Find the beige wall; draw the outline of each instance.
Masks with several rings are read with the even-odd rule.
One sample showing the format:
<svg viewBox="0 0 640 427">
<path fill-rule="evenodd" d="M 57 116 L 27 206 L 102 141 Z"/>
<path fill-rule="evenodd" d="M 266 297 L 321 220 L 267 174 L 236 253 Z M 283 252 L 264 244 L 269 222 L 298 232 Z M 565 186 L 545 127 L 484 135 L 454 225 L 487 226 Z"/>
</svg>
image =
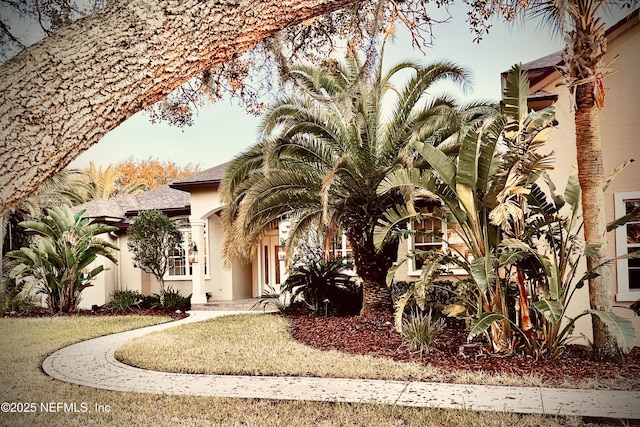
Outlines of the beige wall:
<svg viewBox="0 0 640 427">
<path fill-rule="evenodd" d="M 257 296 L 256 290 L 257 286 L 252 275 L 253 263 L 233 262 L 230 268 L 225 268 L 224 262 L 221 255 L 224 236 L 224 232 L 218 215 L 221 205 L 217 192 L 213 189 L 201 189 L 193 192 L 191 196 L 192 213 L 191 218 L 201 218 L 206 220 L 208 235 L 206 252 L 208 260 L 208 271 L 204 278 L 204 291 L 212 294 L 211 300 L 229 300 Z M 154 276 L 134 267 L 133 255 L 127 248 L 128 237 L 125 235 L 110 240 L 121 249 L 117 254 L 119 262 L 117 266 L 108 262 L 104 265 L 110 270 L 98 276 L 95 282 L 95 286 L 86 290 L 83 294 L 83 308 L 91 308 L 92 304 L 102 305 L 108 302 L 114 290 L 134 290 L 146 295 L 159 293 L 159 283 Z M 192 282 L 190 277 L 183 280 L 165 280 L 165 286 L 178 290 L 185 296 L 192 294 Z M 204 258 L 204 252 L 201 248 L 200 253 Z"/>
<path fill-rule="evenodd" d="M 191 191 L 191 216 L 207 220 L 208 236 L 208 250 L 209 272 L 205 281 L 205 290 L 213 295 L 211 300 L 228 300 L 253 297 L 252 289 L 254 286 L 251 273 L 252 264 L 238 261 L 232 262 L 230 267 L 226 267 L 222 254 L 222 250 L 224 239 L 224 230 L 219 215 L 222 204 L 218 192 L 213 189 L 199 189 Z"/>
<path fill-rule="evenodd" d="M 110 301 L 111 295 L 116 289 L 118 269 L 114 263 L 103 257 L 99 257 L 86 268 L 93 269 L 101 265 L 106 269 L 96 277 L 92 282 L 93 286 L 86 288 L 82 293 L 79 308 L 90 310 L 93 305 L 101 306 Z M 117 244 L 117 239 L 109 234 L 104 234 L 99 237 L 113 244 Z M 119 257 L 119 251 L 113 251 L 115 258 Z"/>
<path fill-rule="evenodd" d="M 640 44 L 640 30 L 637 24 L 634 30 L 626 32 L 617 38 L 609 40 L 609 49 L 604 63 L 609 63 L 615 56 L 620 55 L 611 66 L 618 71 L 603 80 L 606 93 L 605 106 L 600 112 L 600 127 L 605 175 L 609 173 L 625 161 L 634 158 L 640 161 L 640 139 L 637 128 L 640 105 L 638 97 L 640 93 L 640 57 L 637 53 L 637 48 Z M 560 81 L 557 72 L 554 80 L 545 82 L 544 90 L 560 94 L 556 105 L 559 127 L 553 130 L 547 147 L 555 151 L 556 167 L 551 174 L 559 189 L 563 189 L 572 165 L 576 165 L 575 130 L 572 107 L 568 91 L 565 86 L 555 87 Z M 614 180 L 605 194 L 606 216 L 608 222 L 614 220 L 614 193 L 640 190 L 640 162 L 635 162 Z M 589 306 L 588 293 L 586 287 L 580 291 L 569 315 L 577 314 Z M 615 312 L 632 320 L 636 329 L 636 345 L 640 345 L 640 318 L 634 316 L 630 310 L 614 308 Z M 615 258 L 615 233 L 610 231 L 607 235 L 607 257 L 611 259 Z M 576 332 L 591 336 L 591 321 L 586 316 L 578 325 Z M 614 300 L 618 291 L 615 264 L 610 268 L 611 276 L 610 294 Z M 613 304 L 620 306 L 629 306 L 631 301 L 618 301 Z M 640 298 L 640 294 L 635 299 Z"/>
</svg>

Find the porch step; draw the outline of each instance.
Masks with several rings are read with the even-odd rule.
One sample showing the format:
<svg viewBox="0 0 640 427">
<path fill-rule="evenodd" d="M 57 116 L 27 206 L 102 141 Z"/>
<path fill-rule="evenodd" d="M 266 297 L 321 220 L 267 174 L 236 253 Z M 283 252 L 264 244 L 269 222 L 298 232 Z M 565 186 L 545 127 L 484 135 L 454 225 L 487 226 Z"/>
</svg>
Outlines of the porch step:
<svg viewBox="0 0 640 427">
<path fill-rule="evenodd" d="M 260 298 L 248 298 L 246 299 L 220 301 L 211 301 L 204 304 L 191 304 L 191 310 L 220 311 L 260 311 L 263 309 L 255 305 L 260 301 Z"/>
</svg>

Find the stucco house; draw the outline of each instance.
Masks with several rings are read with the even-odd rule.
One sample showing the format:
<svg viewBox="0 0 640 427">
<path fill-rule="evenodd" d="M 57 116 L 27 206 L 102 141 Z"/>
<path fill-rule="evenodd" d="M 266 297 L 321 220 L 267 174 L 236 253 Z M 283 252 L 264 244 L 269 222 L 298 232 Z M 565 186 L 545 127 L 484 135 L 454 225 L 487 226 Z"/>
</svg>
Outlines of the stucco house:
<svg viewBox="0 0 640 427">
<path fill-rule="evenodd" d="M 99 278 L 83 295 L 83 307 L 106 303 L 114 289 L 134 289 L 146 294 L 159 291 L 154 277 L 133 267 L 126 243 L 126 228 L 138 212 L 145 209 L 159 209 L 178 222 L 185 236 L 183 247 L 172 256 L 172 267 L 165 283 L 187 295 L 191 295 L 192 304 L 203 304 L 210 300 L 234 300 L 260 296 L 267 287 L 280 284 L 285 279 L 286 269 L 280 246 L 287 233 L 287 222 L 276 223 L 263 239 L 251 262 L 234 261 L 228 269 L 224 268 L 221 252 L 223 233 L 219 215 L 222 208 L 218 190 L 226 165 L 222 164 L 160 188 L 136 195 L 92 202 L 81 207 L 87 209 L 86 216 L 118 226 L 119 231 L 109 237 L 121 250 L 118 255 L 120 262 Z M 607 30 L 608 48 L 606 63 L 617 57 L 614 66 L 617 72 L 604 79 L 606 102 L 600 113 L 600 126 L 606 174 L 624 161 L 640 155 L 640 141 L 636 130 L 640 88 L 640 56 L 636 54 L 640 43 L 640 19 L 637 11 Z M 571 96 L 567 87 L 560 85 L 562 79 L 555 67 L 561 62 L 560 51 L 522 65 L 530 78 L 529 108 L 538 109 L 555 103 L 559 124 L 552 132 L 546 147 L 555 152 L 556 165 L 551 174 L 555 183 L 565 183 L 571 168 L 576 163 L 575 131 Z M 611 282 L 611 293 L 617 313 L 633 319 L 636 330 L 640 332 L 640 318 L 634 317 L 633 312 L 624 308 L 640 298 L 640 260 L 625 260 L 616 261 Z M 610 221 L 623 215 L 632 204 L 640 203 L 640 160 L 618 176 L 606 192 L 606 218 Z M 607 257 L 613 258 L 640 249 L 640 220 L 608 233 Z M 446 248 L 446 243 L 435 238 L 401 241 L 398 257 L 403 258 L 415 248 L 423 249 Z M 411 260 L 396 273 L 396 280 L 417 280 L 421 271 L 419 261 Z M 434 219 L 410 225 L 415 228 L 437 229 L 448 236 L 448 244 L 456 244 L 450 227 Z M 350 249 L 345 237 L 334 242 L 334 256 L 348 256 Z M 574 315 L 588 307 L 588 294 L 585 286 L 573 308 Z M 586 316 L 578 325 L 578 331 L 590 335 L 590 321 Z M 450 270 L 442 279 L 454 279 L 465 271 Z M 501 77 L 506 82 L 506 71 Z M 639 332 L 636 343 L 640 344 Z"/>
<path fill-rule="evenodd" d="M 223 238 L 223 231 L 220 219 L 221 201 L 217 191 L 227 164 L 222 164 L 164 186 L 135 195 L 120 196 L 109 200 L 97 200 L 78 206 L 77 210 L 85 209 L 85 217 L 116 226 L 119 230 L 106 237 L 121 250 L 117 253 L 118 265 L 106 265 L 110 269 L 102 274 L 93 282 L 93 286 L 83 292 L 81 307 L 86 308 L 107 303 L 113 291 L 123 289 L 136 290 L 146 295 L 159 292 L 159 285 L 154 276 L 134 267 L 131 254 L 127 248 L 127 228 L 139 211 L 154 209 L 160 210 L 175 221 L 183 234 L 183 245 L 171 254 L 170 265 L 165 284 L 180 291 L 184 296 L 191 295 L 191 304 L 204 304 L 208 301 L 225 301 L 259 297 L 268 286 L 278 285 L 283 279 L 284 267 L 279 244 L 286 229 L 276 226 L 264 237 L 260 248 L 251 262 L 233 261 L 230 268 L 225 268 L 221 254 Z"/>
</svg>

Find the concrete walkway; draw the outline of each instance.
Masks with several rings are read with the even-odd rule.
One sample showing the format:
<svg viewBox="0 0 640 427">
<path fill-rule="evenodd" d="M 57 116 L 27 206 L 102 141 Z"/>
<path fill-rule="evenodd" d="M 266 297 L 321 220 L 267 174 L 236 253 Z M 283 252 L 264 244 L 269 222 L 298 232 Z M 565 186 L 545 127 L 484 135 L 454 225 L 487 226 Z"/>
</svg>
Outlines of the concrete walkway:
<svg viewBox="0 0 640 427">
<path fill-rule="evenodd" d="M 43 369 L 48 375 L 66 382 L 102 389 L 131 392 L 222 397 L 390 404 L 412 406 L 464 409 L 479 411 L 502 411 L 556 415 L 640 419 L 640 392 L 562 389 L 551 388 L 487 386 L 421 382 L 299 377 L 234 376 L 222 375 L 180 374 L 149 371 L 125 365 L 115 360 L 114 353 L 116 349 L 132 339 L 155 331 L 238 312 L 191 311 L 189 317 L 182 320 L 93 339 L 64 348 L 49 356 L 43 363 Z"/>
</svg>

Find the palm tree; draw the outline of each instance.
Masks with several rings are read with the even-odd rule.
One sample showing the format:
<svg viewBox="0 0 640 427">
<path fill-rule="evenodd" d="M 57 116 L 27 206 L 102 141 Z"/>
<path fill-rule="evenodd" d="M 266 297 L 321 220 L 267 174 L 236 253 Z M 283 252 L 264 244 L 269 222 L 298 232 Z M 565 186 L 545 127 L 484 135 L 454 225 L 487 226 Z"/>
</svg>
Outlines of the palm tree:
<svg viewBox="0 0 640 427">
<path fill-rule="evenodd" d="M 566 1 L 534 0 L 528 4 L 528 9 L 524 12 L 530 16 L 542 18 L 542 22 L 564 35 L 567 42 L 562 54 L 564 65 L 559 69 L 575 96 L 575 120 L 578 175 L 580 186 L 582 190 L 582 207 L 584 219 L 584 235 L 586 242 L 600 248 L 597 254 L 587 257 L 587 270 L 597 269 L 598 275 L 589 279 L 589 292 L 591 309 L 611 312 L 611 297 L 609 288 L 610 274 L 607 268 L 598 268 L 606 263 L 604 248 L 606 240 L 606 227 L 603 185 L 605 180 L 599 126 L 599 109 L 603 107 L 604 91 L 601 82 L 601 71 L 605 68 L 602 61 L 606 50 L 605 25 L 596 14 L 614 3 L 609 0 L 572 0 Z M 592 316 L 594 345 L 594 359 L 602 361 L 622 361 L 623 357 L 615 337 L 597 316 Z"/>
<path fill-rule="evenodd" d="M 84 175 L 83 179 L 78 182 L 78 192 L 81 196 L 83 202 L 99 199 L 109 199 L 120 195 L 131 194 L 135 194 L 146 189 L 145 185 L 139 182 L 134 182 L 123 185 L 119 185 L 118 180 L 120 174 L 115 167 L 108 166 L 104 169 L 95 165 L 92 161 L 83 171 Z"/>
<path fill-rule="evenodd" d="M 324 227 L 326 247 L 338 233 L 345 233 L 352 247 L 357 274 L 363 281 L 363 314 L 392 310 L 390 291 L 385 282 L 387 272 L 397 257 L 398 240 L 391 240 L 377 250 L 374 244 L 374 228 L 384 211 L 393 206 L 410 203 L 409 190 L 400 189 L 378 196 L 376 190 L 381 181 L 392 171 L 413 165 L 414 157 L 406 147 L 415 140 L 437 144 L 443 142 L 455 132 L 463 116 L 457 112 L 460 108 L 451 96 L 426 97 L 427 93 L 439 81 L 450 80 L 464 87 L 468 84 L 468 71 L 452 62 L 438 62 L 425 66 L 412 62 L 400 62 L 384 75 L 379 62 L 372 79 L 364 77 L 363 66 L 352 52 L 343 63 L 331 62 L 320 68 L 296 66 L 291 73 L 303 94 L 285 98 L 271 107 L 266 113 L 261 126 L 263 137 L 256 145 L 232 161 L 221 186 L 224 201 L 228 206 L 223 216 L 227 229 L 225 257 L 248 256 L 259 240 L 264 230 L 275 220 L 288 216 L 292 220 L 289 247 L 310 227 Z M 404 70 L 413 70 L 413 76 L 404 87 L 396 87 L 392 81 Z"/>
</svg>

